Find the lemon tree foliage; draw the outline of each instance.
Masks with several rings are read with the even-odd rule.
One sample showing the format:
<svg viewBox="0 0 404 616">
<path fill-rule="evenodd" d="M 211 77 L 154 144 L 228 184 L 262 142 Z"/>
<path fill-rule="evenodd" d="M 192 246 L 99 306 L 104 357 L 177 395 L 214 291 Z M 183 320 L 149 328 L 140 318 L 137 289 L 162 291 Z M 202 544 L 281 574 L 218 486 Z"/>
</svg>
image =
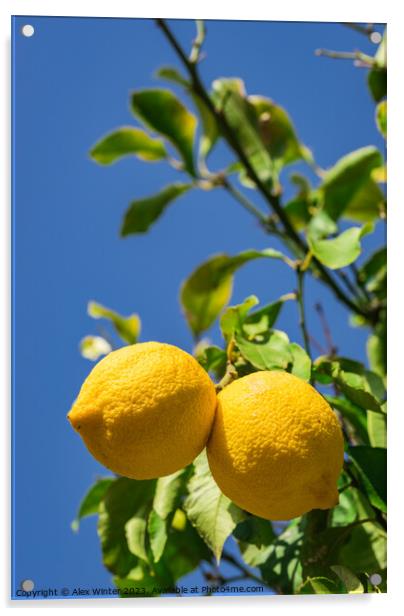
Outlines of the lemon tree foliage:
<svg viewBox="0 0 404 616">
<path fill-rule="evenodd" d="M 191 50 L 183 48 L 165 20 L 156 20 L 162 35 L 178 59 L 177 65 L 160 67 L 156 75 L 167 87 L 134 91 L 129 101 L 135 124 L 114 129 L 91 148 L 90 155 L 100 165 L 118 164 L 123 156 L 135 156 L 143 161 L 171 165 L 173 182 L 147 198 L 135 193 L 120 228 L 122 237 L 147 232 L 178 197 L 191 201 L 193 190 L 226 191 L 260 226 L 267 249 L 248 249 L 235 255 L 206 255 L 206 259 L 180 284 L 180 305 L 195 340 L 194 357 L 222 390 L 242 377 L 262 370 L 288 372 L 317 388 L 333 409 L 344 434 L 344 466 L 338 480 L 339 503 L 328 510 L 313 510 L 289 521 L 273 522 L 243 510 L 222 493 L 209 469 L 205 452 L 160 479 L 131 479 L 117 475 L 99 478 L 84 497 L 73 525 L 77 531 L 83 518 L 96 515 L 103 561 L 123 597 L 170 594 L 174 585 L 186 574 L 198 568 L 209 584 L 223 584 L 227 580 L 216 562 L 227 562 L 241 578 L 280 593 L 310 594 L 386 592 L 386 325 L 386 297 L 387 263 L 386 246 L 380 245 L 372 255 L 367 252 L 367 236 L 386 222 L 385 155 L 371 144 L 346 154 L 326 170 L 302 142 L 290 116 L 278 102 L 257 93 L 248 93 L 241 77 L 219 77 L 206 86 L 199 75 L 200 48 L 207 43 L 201 22 Z M 364 328 L 368 333 L 366 364 L 339 355 L 334 346 L 316 357 L 305 317 L 304 280 L 313 274 L 346 309 L 351 326 Z M 141 327 L 137 313 L 127 317 L 92 301 L 87 313 L 112 327 L 87 335 L 80 344 L 83 356 L 94 361 L 122 345 L 138 343 Z M 288 294 L 279 298 L 250 296 L 241 304 L 229 306 L 236 271 L 257 259 L 265 260 L 269 278 L 279 268 L 286 268 L 296 281 Z M 369 94 L 375 102 L 374 118 L 375 134 L 387 135 L 387 73 L 385 34 L 373 57 L 359 54 L 366 69 Z M 286 302 L 295 303 L 302 334 L 300 340 L 293 340 L 276 324 Z M 220 141 L 229 151 L 226 170 L 213 168 L 209 155 Z M 223 344 L 213 345 L 203 337 L 215 323 L 220 326 Z M 283 187 L 289 179 L 296 192 L 288 202 L 283 197 Z M 283 243 L 282 252 L 271 247 L 272 237 Z M 299 175 L 289 168 L 296 161 L 301 162 Z M 374 573 L 382 582 L 374 586 Z M 357 58 L 359 51 L 344 56 Z"/>
</svg>

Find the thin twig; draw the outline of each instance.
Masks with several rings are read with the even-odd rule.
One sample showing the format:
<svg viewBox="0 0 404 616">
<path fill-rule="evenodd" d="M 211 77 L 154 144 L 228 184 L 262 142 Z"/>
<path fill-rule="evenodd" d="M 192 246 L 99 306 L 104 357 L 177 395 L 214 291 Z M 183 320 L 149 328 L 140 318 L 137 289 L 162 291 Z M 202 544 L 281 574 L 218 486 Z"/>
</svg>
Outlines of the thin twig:
<svg viewBox="0 0 404 616">
<path fill-rule="evenodd" d="M 250 213 L 254 215 L 265 228 L 267 227 L 268 223 L 268 217 L 263 214 L 248 198 L 231 184 L 227 179 L 228 178 L 223 178 L 222 187 L 228 192 Z"/>
<path fill-rule="evenodd" d="M 315 305 L 315 310 L 319 316 L 323 331 L 325 339 L 327 343 L 327 354 L 331 357 L 335 356 L 337 352 L 337 348 L 333 341 L 331 331 L 326 318 L 324 310 L 321 303 L 317 302 Z"/>
<path fill-rule="evenodd" d="M 325 49 L 317 49 L 314 54 L 318 56 L 323 56 L 334 59 L 346 59 L 353 60 L 360 63 L 362 66 L 371 67 L 375 66 L 375 60 L 370 56 L 358 50 L 351 52 L 338 51 Z"/>
<path fill-rule="evenodd" d="M 263 585 L 267 585 L 264 580 L 257 576 L 241 563 L 232 555 L 228 552 L 224 551 L 222 555 L 222 558 L 232 565 L 237 568 L 247 577 Z"/>
<path fill-rule="evenodd" d="M 360 25 L 360 24 L 348 22 L 341 22 L 341 25 L 345 26 L 370 38 L 371 34 L 375 32 L 373 25 L 374 24 L 369 23 L 365 26 Z"/>
<path fill-rule="evenodd" d="M 303 293 L 304 285 L 304 272 L 299 265 L 296 269 L 297 277 L 298 288 L 297 293 L 297 302 L 299 310 L 299 324 L 301 328 L 302 333 L 304 342 L 304 346 L 307 354 L 311 357 L 310 339 L 308 334 L 306 321 L 305 314 L 304 297 Z"/>
</svg>

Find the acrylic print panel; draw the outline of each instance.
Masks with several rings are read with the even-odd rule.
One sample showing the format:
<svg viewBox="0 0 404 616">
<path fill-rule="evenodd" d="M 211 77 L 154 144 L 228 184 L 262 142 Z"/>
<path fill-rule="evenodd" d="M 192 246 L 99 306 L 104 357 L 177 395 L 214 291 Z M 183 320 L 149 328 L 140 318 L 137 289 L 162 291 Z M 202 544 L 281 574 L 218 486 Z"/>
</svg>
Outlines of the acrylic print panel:
<svg viewBox="0 0 404 616">
<path fill-rule="evenodd" d="M 14 283 L 13 530 L 12 598 L 18 599 L 217 595 L 386 592 L 386 466 L 385 347 L 386 313 L 385 187 L 386 67 L 384 25 L 213 21 L 208 22 L 86 18 L 14 17 L 13 24 L 13 279 Z"/>
</svg>

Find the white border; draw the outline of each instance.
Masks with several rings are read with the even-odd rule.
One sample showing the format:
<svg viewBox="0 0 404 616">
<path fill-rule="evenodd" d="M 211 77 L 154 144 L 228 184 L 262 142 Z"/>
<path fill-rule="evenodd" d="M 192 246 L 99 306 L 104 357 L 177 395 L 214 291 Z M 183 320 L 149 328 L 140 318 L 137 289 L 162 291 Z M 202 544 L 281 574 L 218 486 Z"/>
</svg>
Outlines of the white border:
<svg viewBox="0 0 404 616">
<path fill-rule="evenodd" d="M 228 609 L 239 613 L 249 607 L 259 613 L 274 609 L 285 614 L 312 614 L 317 608 L 332 613 L 352 614 L 358 610 L 374 611 L 399 605 L 404 541 L 401 521 L 403 520 L 402 463 L 398 458 L 402 450 L 404 414 L 400 398 L 402 375 L 402 354 L 403 290 L 403 255 L 400 251 L 404 229 L 404 205 L 399 182 L 403 175 L 404 127 L 402 117 L 404 106 L 402 83 L 403 33 L 403 21 L 400 17 L 400 3 L 395 0 L 340 0 L 328 3 L 317 0 L 288 0 L 273 2 L 258 0 L 222 2 L 206 0 L 199 6 L 182 0 L 136 2 L 128 0 L 116 0 L 102 3 L 91 0 L 3 0 L 0 4 L 2 41 L 1 82 L 4 95 L 0 97 L 2 145 L 0 151 L 0 184 L 2 193 L 1 250 L 0 287 L 4 294 L 4 301 L 0 304 L 4 343 L 0 361 L 1 390 L 4 394 L 2 409 L 4 419 L 2 451 L 4 485 L 8 491 L 0 502 L 7 503 L 0 508 L 4 541 L 2 550 L 0 582 L 4 607 L 16 610 L 66 608 L 74 609 L 77 614 L 84 609 L 98 608 L 115 609 L 135 609 L 142 612 L 157 608 L 170 612 L 187 610 Z M 390 398 L 389 457 L 389 590 L 387 595 L 357 596 L 260 597 L 252 598 L 242 597 L 187 599 L 150 599 L 133 601 L 98 600 L 84 601 L 10 602 L 8 598 L 10 585 L 9 565 L 10 559 L 9 468 L 10 446 L 10 372 L 9 368 L 10 338 L 10 286 L 9 282 L 10 254 L 10 106 L 9 102 L 10 82 L 10 18 L 12 14 L 25 15 L 140 17 L 202 18 L 256 20 L 389 22 L 389 185 L 388 190 L 390 202 L 389 245 L 389 391 Z"/>
</svg>

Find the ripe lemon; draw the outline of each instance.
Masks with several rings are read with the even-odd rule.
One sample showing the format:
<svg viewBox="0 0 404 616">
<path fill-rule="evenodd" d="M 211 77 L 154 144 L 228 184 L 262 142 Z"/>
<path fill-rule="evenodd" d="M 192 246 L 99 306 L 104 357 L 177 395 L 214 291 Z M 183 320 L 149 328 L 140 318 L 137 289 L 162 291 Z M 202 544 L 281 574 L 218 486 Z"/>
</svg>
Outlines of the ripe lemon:
<svg viewBox="0 0 404 616">
<path fill-rule="evenodd" d="M 328 509 L 338 504 L 337 480 L 343 464 L 343 437 L 337 418 L 324 398 L 308 383 L 288 373 L 279 371 L 261 371 L 240 378 L 223 389 L 218 396 L 218 404 L 213 428 L 207 447 L 209 465 L 214 478 L 224 494 L 242 508 L 258 516 L 272 520 L 289 520 L 313 509 Z"/>
<path fill-rule="evenodd" d="M 214 386 L 208 375 L 193 357 L 175 346 L 153 342 L 148 342 L 125 347 L 110 353 L 96 365 L 84 383 L 68 417 L 73 427 L 81 436 L 91 454 L 101 463 L 116 473 L 133 479 L 149 479 L 171 474 L 192 462 L 205 446 L 211 429 L 217 400 Z"/>
</svg>

